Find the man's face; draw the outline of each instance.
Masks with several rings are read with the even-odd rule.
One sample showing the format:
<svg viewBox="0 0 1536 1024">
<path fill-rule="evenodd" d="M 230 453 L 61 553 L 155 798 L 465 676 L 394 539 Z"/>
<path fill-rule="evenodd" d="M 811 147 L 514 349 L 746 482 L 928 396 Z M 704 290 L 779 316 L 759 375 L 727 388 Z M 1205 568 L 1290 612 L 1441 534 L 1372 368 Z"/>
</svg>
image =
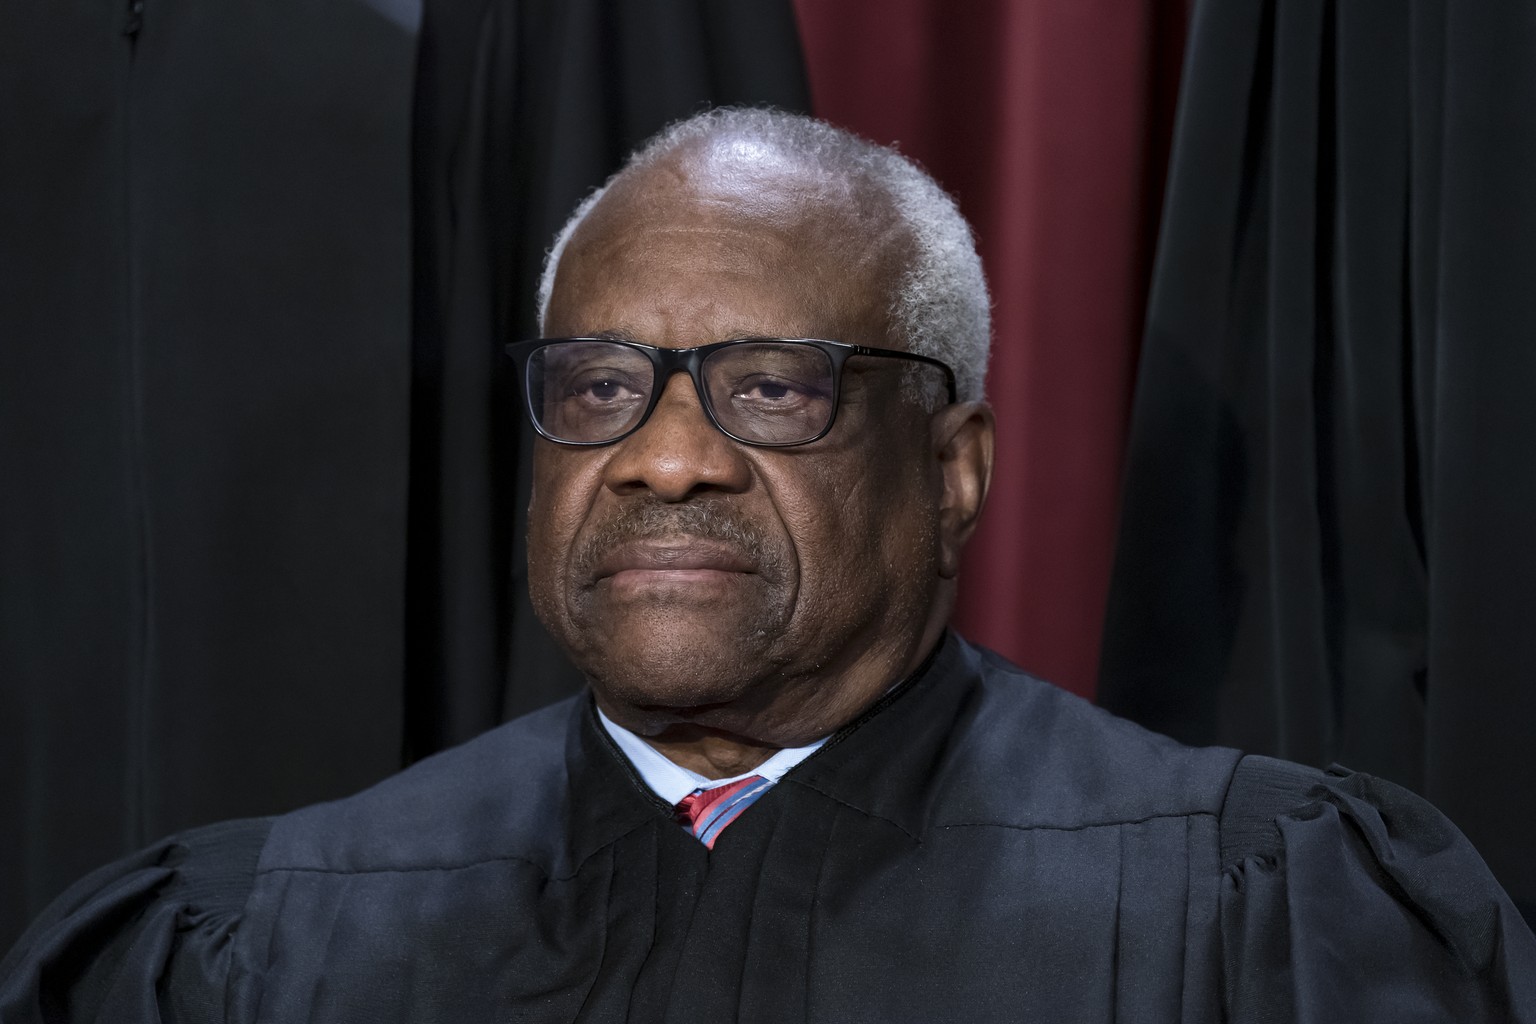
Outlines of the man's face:
<svg viewBox="0 0 1536 1024">
<path fill-rule="evenodd" d="M 942 484 L 931 456 L 927 414 L 901 394 L 902 362 L 855 358 L 846 366 L 837 420 L 828 436 L 805 447 L 762 449 L 732 441 L 711 424 L 686 373 L 670 378 L 650 419 L 638 432 L 611 446 L 587 449 L 537 442 L 528 544 L 531 592 L 538 615 L 590 679 L 603 709 L 628 726 L 650 733 L 681 721 L 790 744 L 804 711 L 877 694 L 911 664 L 935 614 L 937 501 Z M 817 337 L 885 347 L 892 235 L 816 194 L 816 182 L 780 169 L 760 175 L 696 161 L 642 172 L 614 187 L 574 236 L 559 269 L 544 333 L 550 336 L 610 336 L 666 347 L 691 347 L 741 337 Z"/>
</svg>

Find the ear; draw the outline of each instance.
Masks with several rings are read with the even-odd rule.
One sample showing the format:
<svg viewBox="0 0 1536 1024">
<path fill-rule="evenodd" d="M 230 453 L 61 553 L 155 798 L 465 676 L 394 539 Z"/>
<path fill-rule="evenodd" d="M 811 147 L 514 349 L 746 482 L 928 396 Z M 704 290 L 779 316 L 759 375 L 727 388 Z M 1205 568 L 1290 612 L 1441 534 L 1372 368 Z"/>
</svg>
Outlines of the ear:
<svg viewBox="0 0 1536 1024">
<path fill-rule="evenodd" d="M 958 574 L 961 553 L 976 524 L 987 494 L 994 461 L 995 421 L 991 407 L 983 402 L 951 404 L 936 412 L 930 420 L 931 449 L 937 461 L 942 478 L 942 492 L 939 516 L 940 576 L 951 580 Z"/>
</svg>

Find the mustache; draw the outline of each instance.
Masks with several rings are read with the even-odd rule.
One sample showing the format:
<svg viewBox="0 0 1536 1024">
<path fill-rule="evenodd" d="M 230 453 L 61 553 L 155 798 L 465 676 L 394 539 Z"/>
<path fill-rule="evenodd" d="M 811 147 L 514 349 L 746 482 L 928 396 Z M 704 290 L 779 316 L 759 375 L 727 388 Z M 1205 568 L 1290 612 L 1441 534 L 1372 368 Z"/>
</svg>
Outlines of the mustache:
<svg viewBox="0 0 1536 1024">
<path fill-rule="evenodd" d="M 578 544 L 572 564 L 576 580 L 591 581 L 601 560 L 615 547 L 637 541 L 695 538 L 727 546 L 755 567 L 758 574 L 773 581 L 785 578 L 788 561 L 779 546 L 770 542 L 764 531 L 740 515 L 725 502 L 708 499 L 672 504 L 650 498 L 618 506 L 603 519 L 593 524 Z"/>
</svg>

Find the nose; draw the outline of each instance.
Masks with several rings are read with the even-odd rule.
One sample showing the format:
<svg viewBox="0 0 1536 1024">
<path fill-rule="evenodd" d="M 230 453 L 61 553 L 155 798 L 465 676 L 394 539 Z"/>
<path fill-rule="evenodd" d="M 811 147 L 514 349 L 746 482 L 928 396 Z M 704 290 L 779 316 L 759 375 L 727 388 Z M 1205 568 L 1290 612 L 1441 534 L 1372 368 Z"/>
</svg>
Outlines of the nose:
<svg viewBox="0 0 1536 1024">
<path fill-rule="evenodd" d="M 740 446 L 712 424 L 687 373 L 673 372 L 647 422 L 638 431 L 616 444 L 616 453 L 605 468 L 605 486 L 620 496 L 648 492 L 663 501 L 678 502 L 702 492 L 740 493 L 750 485 L 750 466 Z"/>
</svg>

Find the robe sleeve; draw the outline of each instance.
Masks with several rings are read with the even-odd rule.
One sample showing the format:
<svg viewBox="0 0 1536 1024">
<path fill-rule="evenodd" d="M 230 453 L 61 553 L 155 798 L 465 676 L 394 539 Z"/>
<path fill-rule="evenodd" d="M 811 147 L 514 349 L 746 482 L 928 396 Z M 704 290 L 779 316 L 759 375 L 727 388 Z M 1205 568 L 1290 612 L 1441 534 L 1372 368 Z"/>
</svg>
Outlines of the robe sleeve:
<svg viewBox="0 0 1536 1024">
<path fill-rule="evenodd" d="M 1314 1024 L 1536 1022 L 1536 939 L 1467 839 L 1429 803 L 1390 782 L 1336 768 L 1323 772 L 1264 757 L 1246 757 L 1236 770 L 1221 817 L 1223 872 L 1221 914 L 1227 1020 L 1243 1024 L 1278 1021 Z"/>
<path fill-rule="evenodd" d="M 0 964 L 0 1021 L 10 1024 L 109 1022 L 116 1024 L 158 1024 L 163 1021 L 223 1021 L 231 944 L 252 887 L 256 863 L 270 827 L 270 819 L 256 819 L 210 826 L 173 837 L 96 871 L 67 890 L 38 918 Z"/>
</svg>

